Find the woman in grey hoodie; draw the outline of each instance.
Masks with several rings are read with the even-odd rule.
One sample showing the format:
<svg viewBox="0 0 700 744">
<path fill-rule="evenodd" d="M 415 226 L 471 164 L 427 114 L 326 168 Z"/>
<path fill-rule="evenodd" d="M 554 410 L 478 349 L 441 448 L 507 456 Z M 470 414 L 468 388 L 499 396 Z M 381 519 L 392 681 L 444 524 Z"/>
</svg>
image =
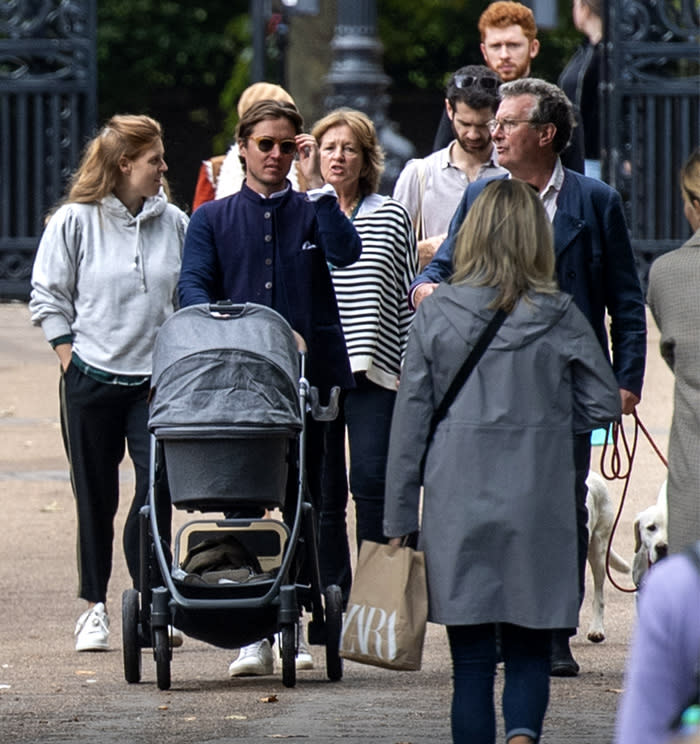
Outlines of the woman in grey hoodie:
<svg viewBox="0 0 700 744">
<path fill-rule="evenodd" d="M 166 199 L 163 176 L 167 170 L 160 124 L 147 116 L 121 115 L 112 117 L 87 147 L 64 200 L 50 216 L 39 245 L 33 269 L 30 308 L 32 323 L 40 326 L 60 361 L 61 424 L 77 508 L 79 596 L 89 604 L 76 626 L 76 651 L 95 651 L 108 649 L 109 623 L 105 605 L 112 563 L 113 524 L 119 500 L 119 465 L 127 448 L 135 469 L 135 493 L 124 531 L 124 550 L 133 581 L 137 584 L 139 560 L 138 511 L 147 498 L 149 470 L 149 439 L 147 425 L 152 346 L 159 327 L 172 312 L 188 216 Z"/>
<path fill-rule="evenodd" d="M 497 657 L 497 633 L 505 666 L 503 705 L 506 739 L 511 744 L 531 744 L 539 740 L 549 692 L 551 629 L 576 626 L 578 615 L 576 513 L 574 499 L 574 436 L 610 422 L 622 414 L 617 380 L 590 326 L 569 295 L 556 290 L 551 227 L 542 204 L 530 186 L 514 179 L 492 181 L 475 201 L 457 237 L 454 255 L 455 275 L 419 306 L 409 338 L 392 424 L 386 482 L 384 531 L 394 544 L 420 528 L 420 547 L 425 551 L 430 621 L 446 625 L 453 661 L 452 733 L 455 744 L 492 744 L 495 740 L 494 680 Z M 498 308 L 508 315 L 428 443 L 431 417 L 483 329 Z M 420 515 L 420 486 L 425 487 Z M 420 465 L 427 446 L 422 480 Z"/>
</svg>

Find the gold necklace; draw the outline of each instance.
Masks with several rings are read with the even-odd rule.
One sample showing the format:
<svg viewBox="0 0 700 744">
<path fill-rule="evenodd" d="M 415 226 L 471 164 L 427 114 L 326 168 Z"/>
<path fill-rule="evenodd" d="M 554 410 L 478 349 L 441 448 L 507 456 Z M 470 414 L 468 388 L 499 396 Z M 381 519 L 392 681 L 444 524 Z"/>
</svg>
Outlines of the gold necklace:
<svg viewBox="0 0 700 744">
<path fill-rule="evenodd" d="M 360 201 L 360 196 L 359 191 L 356 197 L 347 210 L 343 210 L 347 217 L 351 217 L 352 216 Z"/>
</svg>

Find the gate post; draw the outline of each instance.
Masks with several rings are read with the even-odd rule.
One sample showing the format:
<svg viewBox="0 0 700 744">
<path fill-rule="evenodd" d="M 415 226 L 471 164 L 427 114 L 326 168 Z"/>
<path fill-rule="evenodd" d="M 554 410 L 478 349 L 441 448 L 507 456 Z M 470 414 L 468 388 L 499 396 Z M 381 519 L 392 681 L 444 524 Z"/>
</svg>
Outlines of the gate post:
<svg viewBox="0 0 700 744">
<path fill-rule="evenodd" d="M 77 165 L 84 143 L 93 132 L 97 116 L 96 0 L 25 0 L 21 3 L 0 3 L 0 299 L 26 299 L 29 293 L 32 262 L 46 212 L 62 195 L 68 178 Z"/>
</svg>

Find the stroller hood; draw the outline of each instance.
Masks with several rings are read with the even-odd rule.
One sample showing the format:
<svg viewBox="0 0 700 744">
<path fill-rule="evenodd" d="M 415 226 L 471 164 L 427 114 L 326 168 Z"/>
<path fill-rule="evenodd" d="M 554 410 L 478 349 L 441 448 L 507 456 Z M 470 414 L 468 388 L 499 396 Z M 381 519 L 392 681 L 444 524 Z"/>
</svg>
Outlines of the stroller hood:
<svg viewBox="0 0 700 744">
<path fill-rule="evenodd" d="M 300 371 L 299 353 L 292 329 L 283 317 L 268 307 L 248 303 L 243 305 L 232 305 L 223 310 L 207 304 L 188 307 L 174 313 L 159 330 L 154 347 L 149 427 L 157 436 L 188 437 L 194 434 L 199 437 L 244 436 L 253 432 L 297 432 L 302 426 L 298 388 Z"/>
</svg>

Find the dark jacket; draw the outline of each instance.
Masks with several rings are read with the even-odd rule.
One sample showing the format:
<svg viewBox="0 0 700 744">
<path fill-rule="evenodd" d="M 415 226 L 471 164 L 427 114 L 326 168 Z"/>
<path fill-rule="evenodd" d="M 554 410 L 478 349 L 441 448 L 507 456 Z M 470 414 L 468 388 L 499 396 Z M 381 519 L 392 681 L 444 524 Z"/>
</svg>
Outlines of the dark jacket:
<svg viewBox="0 0 700 744">
<path fill-rule="evenodd" d="M 614 189 L 599 181 L 565 169 L 565 178 L 560 192 L 553 224 L 557 279 L 561 290 L 572 295 L 576 304 L 590 322 L 603 349 L 608 354 L 608 338 L 605 323 L 606 310 L 610 317 L 611 329 L 612 363 L 620 387 L 640 396 L 642 387 L 646 352 L 646 318 L 644 301 L 619 194 Z M 443 282 L 452 275 L 452 256 L 455 237 L 472 203 L 490 179 L 481 179 L 467 188 L 451 222 L 448 235 L 431 262 L 412 284 L 411 291 L 421 282 Z"/>
<path fill-rule="evenodd" d="M 346 266 L 357 260 L 362 248 L 360 239 L 351 223 L 341 211 L 334 196 L 322 196 L 316 201 L 310 201 L 305 195 L 290 189 L 280 196 L 265 199 L 244 185 L 240 192 L 226 198 L 205 203 L 193 215 L 186 234 L 178 294 L 181 307 L 227 299 L 237 303 L 252 302 L 270 307 L 279 312 L 306 341 L 309 351 L 308 379 L 324 392 L 332 386 L 350 387 L 354 385 L 328 265 Z"/>
</svg>

